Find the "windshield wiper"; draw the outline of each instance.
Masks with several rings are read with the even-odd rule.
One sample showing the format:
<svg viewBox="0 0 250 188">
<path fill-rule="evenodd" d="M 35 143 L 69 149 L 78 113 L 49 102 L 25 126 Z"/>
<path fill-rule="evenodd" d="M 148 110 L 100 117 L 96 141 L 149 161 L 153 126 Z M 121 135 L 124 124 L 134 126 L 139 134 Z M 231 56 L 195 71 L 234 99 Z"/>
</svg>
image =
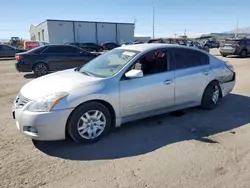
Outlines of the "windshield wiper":
<svg viewBox="0 0 250 188">
<path fill-rule="evenodd" d="M 94 76 L 94 75 L 90 73 L 85 71 L 83 71 L 79 72 L 88 76 Z"/>
</svg>

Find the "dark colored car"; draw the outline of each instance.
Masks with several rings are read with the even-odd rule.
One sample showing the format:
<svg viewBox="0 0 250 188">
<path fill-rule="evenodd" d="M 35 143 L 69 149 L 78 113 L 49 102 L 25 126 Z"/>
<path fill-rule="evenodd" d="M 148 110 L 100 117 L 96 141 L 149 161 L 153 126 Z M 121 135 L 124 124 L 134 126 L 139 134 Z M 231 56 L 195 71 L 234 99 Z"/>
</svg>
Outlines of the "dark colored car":
<svg viewBox="0 0 250 188">
<path fill-rule="evenodd" d="M 23 53 L 18 53 L 16 56 L 16 67 L 17 71 L 22 72 L 31 72 L 33 71 L 37 76 L 41 76 L 46 74 L 50 71 L 55 71 L 72 68 L 80 66 L 86 63 L 96 57 L 97 55 L 91 53 L 77 47 L 69 45 L 46 45 L 48 46 L 44 46 L 33 49 Z"/>
<path fill-rule="evenodd" d="M 90 52 L 100 52 L 104 50 L 103 47 L 94 43 L 65 43 L 71 45 L 76 46 Z"/>
<path fill-rule="evenodd" d="M 204 42 L 204 46 L 206 46 L 210 48 L 219 48 L 220 47 L 220 43 L 215 41 L 208 40 Z"/>
<path fill-rule="evenodd" d="M 104 50 L 111 50 L 115 48 L 119 47 L 119 45 L 115 43 L 111 42 L 107 43 L 104 43 L 100 45 L 102 46 Z"/>
<path fill-rule="evenodd" d="M 0 57 L 15 57 L 16 53 L 27 51 L 25 50 L 16 48 L 8 45 L 0 44 Z"/>
<path fill-rule="evenodd" d="M 223 57 L 225 57 L 229 55 L 238 55 L 244 58 L 248 56 L 249 53 L 250 55 L 250 39 L 244 38 L 240 39 L 229 39 L 225 40 L 225 41 L 220 48 L 220 52 Z"/>
<path fill-rule="evenodd" d="M 209 53 L 210 50 L 209 47 L 205 46 L 203 46 L 205 45 L 195 40 L 187 40 L 187 46 L 194 47 L 205 51 Z"/>
</svg>

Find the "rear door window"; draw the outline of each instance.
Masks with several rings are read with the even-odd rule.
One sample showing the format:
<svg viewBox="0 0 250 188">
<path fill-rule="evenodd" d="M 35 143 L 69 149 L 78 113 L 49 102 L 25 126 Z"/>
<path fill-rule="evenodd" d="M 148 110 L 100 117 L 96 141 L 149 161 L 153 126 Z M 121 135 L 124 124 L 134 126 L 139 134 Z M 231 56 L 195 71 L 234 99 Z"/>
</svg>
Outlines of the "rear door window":
<svg viewBox="0 0 250 188">
<path fill-rule="evenodd" d="M 209 64 L 209 58 L 206 54 L 195 50 L 187 49 L 176 48 L 171 50 L 172 54 L 172 57 L 174 61 L 174 65 L 170 66 L 172 68 L 170 69 L 175 69 L 175 70 L 188 68 L 200 66 Z"/>
</svg>

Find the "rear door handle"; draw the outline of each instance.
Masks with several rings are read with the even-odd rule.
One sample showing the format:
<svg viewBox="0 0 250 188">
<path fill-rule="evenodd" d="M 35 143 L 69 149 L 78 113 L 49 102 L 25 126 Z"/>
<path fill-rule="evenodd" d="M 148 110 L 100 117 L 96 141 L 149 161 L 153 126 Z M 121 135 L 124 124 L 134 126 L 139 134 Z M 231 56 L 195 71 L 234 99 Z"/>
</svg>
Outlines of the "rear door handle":
<svg viewBox="0 0 250 188">
<path fill-rule="evenodd" d="M 163 84 L 168 85 L 172 83 L 172 80 L 167 80 L 163 82 L 165 83 Z"/>
</svg>

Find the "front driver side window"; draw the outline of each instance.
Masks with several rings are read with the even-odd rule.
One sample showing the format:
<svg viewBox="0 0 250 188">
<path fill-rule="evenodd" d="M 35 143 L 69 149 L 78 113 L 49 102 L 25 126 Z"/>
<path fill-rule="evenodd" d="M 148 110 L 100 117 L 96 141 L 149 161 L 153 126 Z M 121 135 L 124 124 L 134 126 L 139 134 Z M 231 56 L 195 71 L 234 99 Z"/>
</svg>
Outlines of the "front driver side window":
<svg viewBox="0 0 250 188">
<path fill-rule="evenodd" d="M 164 72 L 168 70 L 168 55 L 166 51 L 156 51 L 148 54 L 139 59 L 131 69 L 142 70 L 144 76 L 145 75 L 150 75 L 152 74 Z"/>
</svg>

